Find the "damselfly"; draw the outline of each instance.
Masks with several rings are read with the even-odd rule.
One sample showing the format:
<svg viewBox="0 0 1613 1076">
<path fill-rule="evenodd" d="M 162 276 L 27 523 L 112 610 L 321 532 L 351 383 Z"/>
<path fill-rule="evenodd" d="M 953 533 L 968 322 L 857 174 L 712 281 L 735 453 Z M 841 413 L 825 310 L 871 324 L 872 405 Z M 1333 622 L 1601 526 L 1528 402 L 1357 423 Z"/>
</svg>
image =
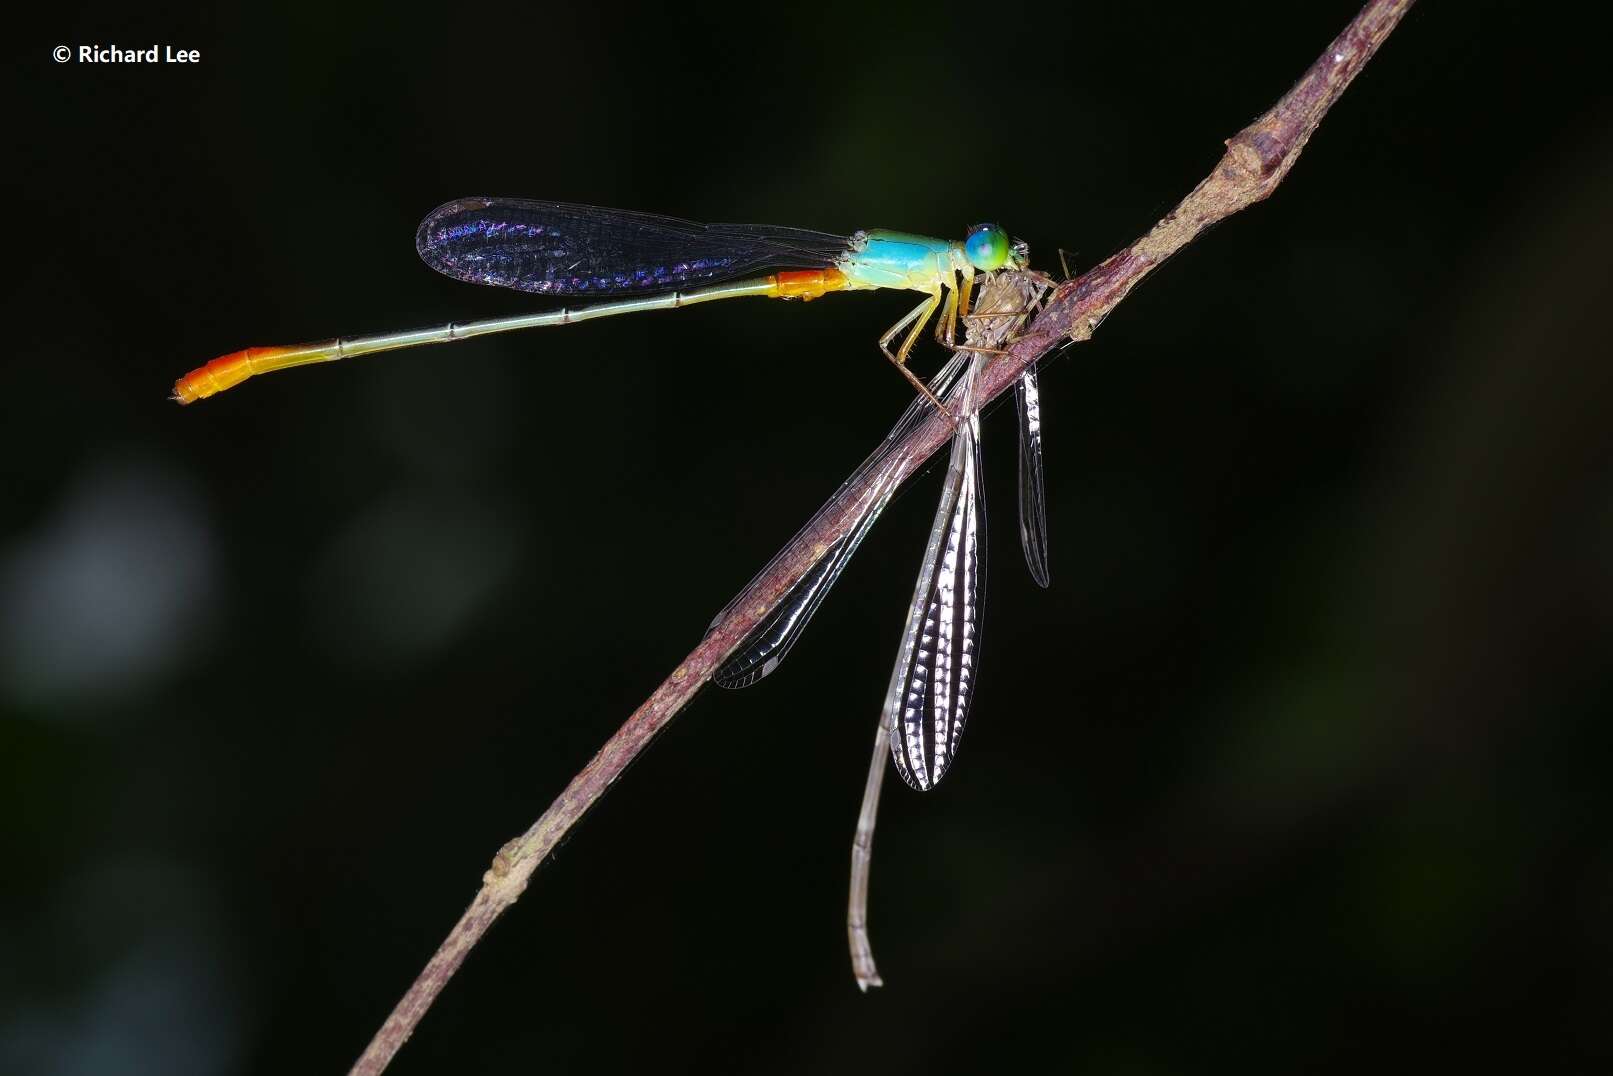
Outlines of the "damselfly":
<svg viewBox="0 0 1613 1076">
<path fill-rule="evenodd" d="M 854 971 L 861 988 L 880 984 L 867 937 L 867 898 L 872 837 L 888 753 L 905 782 L 919 790 L 931 789 L 949 770 L 973 699 L 986 562 L 985 501 L 975 386 L 980 371 L 1026 321 L 1052 283 L 1040 273 L 1016 270 L 992 273 L 983 280 L 967 330 L 969 350 L 958 349 L 929 383 L 930 392 L 947 403 L 956 420 L 947 474 L 907 616 L 878 726 L 853 848 L 847 929 Z M 810 551 L 816 554 L 812 569 L 778 603 L 713 676 L 720 686 L 740 689 L 776 670 L 910 469 L 901 442 L 926 416 L 923 400 L 915 400 L 882 444 L 756 578 L 771 576 L 775 564 Z M 1044 588 L 1049 583 L 1039 393 L 1034 366 L 1015 384 L 1019 426 L 1019 494 L 1021 543 L 1033 579 Z M 850 521 L 839 540 L 825 544 L 820 538 L 834 519 Z M 713 622 L 725 620 L 733 602 Z"/>
<path fill-rule="evenodd" d="M 960 347 L 956 324 L 967 315 L 975 274 L 1027 266 L 1027 249 L 995 224 L 976 225 L 963 240 L 951 241 L 886 230 L 861 231 L 846 237 L 795 228 L 736 224 L 700 224 L 651 214 L 517 198 L 468 198 L 449 202 L 430 213 L 417 230 L 416 249 L 429 266 L 455 279 L 566 299 L 604 297 L 607 301 L 537 313 L 279 347 L 249 348 L 218 357 L 176 381 L 173 398 L 184 404 L 216 394 L 257 374 L 302 365 L 490 334 L 746 296 L 810 300 L 834 291 L 892 289 L 923 292 L 926 298 L 880 337 L 879 348 L 921 394 L 940 404 L 906 362 L 925 325 L 940 311 L 935 334 L 948 347 Z"/>
</svg>

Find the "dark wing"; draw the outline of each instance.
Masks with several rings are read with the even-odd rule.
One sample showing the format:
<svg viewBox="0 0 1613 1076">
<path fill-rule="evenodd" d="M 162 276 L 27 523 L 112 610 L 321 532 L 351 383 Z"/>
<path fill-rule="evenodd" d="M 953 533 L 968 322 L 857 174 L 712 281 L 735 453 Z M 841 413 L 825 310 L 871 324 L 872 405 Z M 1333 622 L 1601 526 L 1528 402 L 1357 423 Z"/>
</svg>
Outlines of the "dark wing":
<svg viewBox="0 0 1613 1076">
<path fill-rule="evenodd" d="M 1019 423 L 1019 495 L 1021 540 L 1028 568 L 1035 582 L 1044 589 L 1050 585 L 1041 423 L 1037 375 L 1034 365 L 1027 368 L 1015 386 Z"/>
<path fill-rule="evenodd" d="M 465 198 L 442 205 L 425 217 L 415 241 L 422 260 L 439 272 L 462 281 L 559 296 L 623 295 L 662 292 L 787 269 L 827 268 L 847 247 L 849 239 L 800 229 L 752 225 L 707 225 L 650 214 L 554 202 L 509 198 Z"/>
<path fill-rule="evenodd" d="M 809 570 L 720 666 L 711 679 L 721 687 L 735 689 L 749 686 L 775 670 L 798 638 L 895 492 L 908 460 L 896 451 L 903 437 L 936 413 L 929 401 L 917 395 L 878 449 L 863 462 L 792 540 L 712 622 L 711 628 L 725 619 L 737 604 L 748 599 L 755 585 L 769 577 L 780 562 L 802 556 L 821 545 L 827 546 Z M 929 382 L 931 391 L 943 397 L 968 364 L 967 353 L 958 350 Z M 833 543 L 824 543 L 820 537 L 825 522 L 850 513 L 855 521 L 846 534 Z M 845 499 L 864 484 L 868 487 L 854 504 Z"/>
<path fill-rule="evenodd" d="M 892 468 L 880 475 L 851 531 L 834 543 L 712 676 L 714 682 L 724 689 L 737 689 L 749 686 L 774 671 L 794 644 L 898 487 L 899 459 L 892 458 Z"/>
</svg>

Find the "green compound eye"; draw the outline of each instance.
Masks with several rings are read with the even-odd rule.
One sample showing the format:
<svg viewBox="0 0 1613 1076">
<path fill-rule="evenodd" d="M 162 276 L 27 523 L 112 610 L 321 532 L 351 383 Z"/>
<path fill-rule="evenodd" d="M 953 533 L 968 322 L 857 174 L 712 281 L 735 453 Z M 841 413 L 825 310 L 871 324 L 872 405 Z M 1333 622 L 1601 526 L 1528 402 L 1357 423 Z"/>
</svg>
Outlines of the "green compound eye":
<svg viewBox="0 0 1613 1076">
<path fill-rule="evenodd" d="M 996 225 L 982 224 L 971 228 L 965 241 L 965 252 L 971 264 L 980 271 L 994 271 L 1003 267 L 1009 259 L 1010 242 L 1006 232 Z"/>
</svg>

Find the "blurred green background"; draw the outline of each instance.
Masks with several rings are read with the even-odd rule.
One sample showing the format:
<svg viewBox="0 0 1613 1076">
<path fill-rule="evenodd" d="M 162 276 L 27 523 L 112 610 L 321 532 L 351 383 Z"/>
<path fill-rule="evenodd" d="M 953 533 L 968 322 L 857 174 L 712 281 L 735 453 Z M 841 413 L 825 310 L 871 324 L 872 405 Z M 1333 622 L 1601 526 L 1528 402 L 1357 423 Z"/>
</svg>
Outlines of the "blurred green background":
<svg viewBox="0 0 1613 1076">
<path fill-rule="evenodd" d="M 278 374 L 184 411 L 165 400 L 173 377 L 226 350 L 529 310 L 530 298 L 457 284 L 425 269 L 411 247 L 420 216 L 452 196 L 510 194 L 847 232 L 878 225 L 945 235 L 998 219 L 1052 269 L 1063 246 L 1086 268 L 1145 230 L 1209 171 L 1229 137 L 1289 87 L 1358 5 L 1245 3 L 635 9 L 532 5 L 522 13 L 335 6 L 158 16 L 111 5 L 58 7 L 15 48 L 0 455 L 0 1073 L 340 1072 L 359 1051 L 474 893 L 483 870 L 696 642 L 708 620 L 862 459 L 910 397 L 873 342 L 910 304 L 898 295 L 723 304 Z M 1016 551 L 1012 409 L 990 414 L 985 431 L 993 547 L 979 693 L 959 767 L 932 795 L 888 784 L 873 873 L 872 937 L 888 987 L 859 997 L 843 950 L 848 847 L 878 708 L 934 501 L 934 468 L 891 507 L 787 664 L 750 691 L 704 693 L 589 818 L 462 969 L 394 1071 L 977 1072 L 1357 1071 L 1390 1063 L 1586 1071 L 1613 1056 L 1613 797 L 1603 773 L 1613 744 L 1613 365 L 1604 333 L 1613 298 L 1613 130 L 1600 39 L 1535 4 L 1420 4 L 1334 111 L 1275 198 L 1206 235 L 1043 373 L 1054 588 L 1036 590 Z M 51 46 L 90 43 L 200 48 L 196 67 L 54 64 Z"/>
</svg>

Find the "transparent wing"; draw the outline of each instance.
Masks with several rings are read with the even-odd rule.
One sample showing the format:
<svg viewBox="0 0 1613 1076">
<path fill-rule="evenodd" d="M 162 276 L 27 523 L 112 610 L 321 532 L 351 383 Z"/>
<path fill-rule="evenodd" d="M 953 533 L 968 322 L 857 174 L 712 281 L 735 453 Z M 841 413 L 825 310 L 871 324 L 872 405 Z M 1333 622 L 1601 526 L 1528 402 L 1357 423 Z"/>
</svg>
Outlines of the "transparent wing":
<svg viewBox="0 0 1613 1076">
<path fill-rule="evenodd" d="M 932 788 L 949 767 L 972 701 L 985 567 L 985 508 L 978 418 L 973 401 L 974 376 L 989 356 L 958 351 L 928 385 L 953 413 L 971 416 L 955 432 L 945 486 L 919 576 L 882 717 L 899 773 L 914 788 Z M 786 561 L 807 560 L 811 566 L 712 677 L 719 686 L 734 689 L 749 686 L 777 669 L 897 489 L 908 462 L 898 451 L 899 442 L 933 413 L 927 401 L 916 398 L 884 441 L 787 545 L 712 622 L 713 628 L 743 602 L 769 602 L 761 586 Z M 1046 586 L 1045 513 L 1042 485 L 1039 399 L 1033 370 L 1020 383 L 1022 536 L 1032 574 Z M 970 328 L 970 341 L 998 347 L 1027 317 L 1049 285 L 1038 273 L 993 273 L 982 287 L 975 309 L 988 312 Z M 851 521 L 837 540 L 824 541 L 825 535 L 850 513 Z"/>
<path fill-rule="evenodd" d="M 906 783 L 918 790 L 929 790 L 942 779 L 954 758 L 974 693 L 986 561 L 985 512 L 978 416 L 973 409 L 974 376 L 989 356 L 976 356 L 958 393 L 957 414 L 967 415 L 953 436 L 948 472 L 907 617 L 900 649 L 882 711 L 896 768 Z"/>
<path fill-rule="evenodd" d="M 737 689 L 749 686 L 774 671 L 793 645 L 896 490 L 898 467 L 892 466 L 877 479 L 873 492 L 847 535 L 829 547 L 795 587 L 773 609 L 739 648 L 713 675 L 713 681 L 723 688 Z"/>
<path fill-rule="evenodd" d="M 791 541 L 712 622 L 708 632 L 744 601 L 765 600 L 765 595 L 756 594 L 757 586 L 782 563 L 820 550 L 811 570 L 783 597 L 713 676 L 714 683 L 731 690 L 746 687 L 774 671 L 789 651 L 900 484 L 899 478 L 907 461 L 897 448 L 904 437 L 935 412 L 923 397 L 916 397 L 887 437 Z M 929 383 L 932 392 L 943 397 L 969 363 L 966 354 L 957 351 Z M 842 538 L 831 542 L 821 540 L 829 523 L 851 512 L 855 519 Z M 868 491 L 858 496 L 856 490 L 866 484 Z"/>
<path fill-rule="evenodd" d="M 1019 513 L 1021 543 L 1031 576 L 1040 587 L 1047 588 L 1050 584 L 1039 391 L 1035 366 L 1028 367 L 1016 385 L 1016 399 L 1019 422 Z"/>
</svg>

